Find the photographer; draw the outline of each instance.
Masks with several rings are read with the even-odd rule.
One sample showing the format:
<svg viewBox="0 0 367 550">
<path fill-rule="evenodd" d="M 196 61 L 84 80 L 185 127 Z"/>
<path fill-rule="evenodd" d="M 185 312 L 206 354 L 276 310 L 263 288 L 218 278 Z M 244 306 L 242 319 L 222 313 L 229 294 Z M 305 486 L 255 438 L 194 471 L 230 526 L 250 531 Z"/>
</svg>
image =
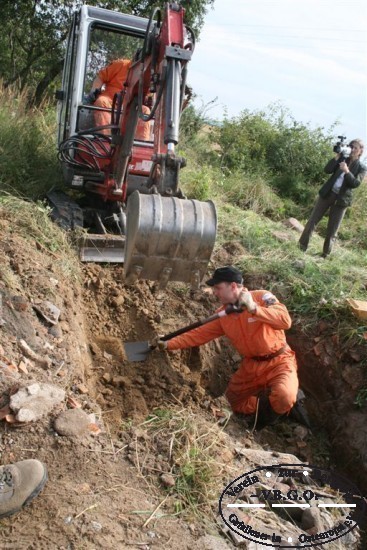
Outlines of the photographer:
<svg viewBox="0 0 367 550">
<path fill-rule="evenodd" d="M 332 175 L 321 188 L 319 191 L 319 197 L 316 203 L 309 219 L 299 240 L 299 246 L 301 250 L 306 251 L 308 247 L 309 241 L 315 228 L 327 211 L 329 210 L 329 214 L 325 240 L 324 243 L 322 257 L 326 257 L 331 252 L 332 246 L 346 211 L 347 207 L 351 206 L 352 200 L 352 190 L 360 185 L 366 174 L 366 167 L 359 160 L 363 152 L 364 146 L 363 142 L 359 139 L 355 139 L 350 142 L 348 147 L 343 144 L 344 136 L 339 136 L 340 140 L 334 148 L 335 158 L 331 159 L 324 168 L 325 172 Z"/>
</svg>

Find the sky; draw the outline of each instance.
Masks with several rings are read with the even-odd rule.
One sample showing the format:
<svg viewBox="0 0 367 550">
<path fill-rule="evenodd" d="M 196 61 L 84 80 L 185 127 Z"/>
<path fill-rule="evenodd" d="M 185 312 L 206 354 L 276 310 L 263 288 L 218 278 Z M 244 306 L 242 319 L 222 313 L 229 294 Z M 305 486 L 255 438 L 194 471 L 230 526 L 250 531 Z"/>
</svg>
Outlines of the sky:
<svg viewBox="0 0 367 550">
<path fill-rule="evenodd" d="M 244 108 L 251 111 L 266 109 L 268 105 L 278 102 L 289 109 L 297 122 L 309 124 L 311 128 L 323 127 L 327 132 L 336 121 L 341 122 L 331 133 L 336 136 L 342 134 L 349 139 L 360 138 L 367 142 L 367 0 L 251 0 L 215 0 L 213 10 L 209 10 L 189 67 L 188 82 L 198 96 L 195 101 L 197 107 L 206 106 L 207 117 L 221 119 L 226 109 L 229 117 L 237 116 Z M 207 104 L 217 97 L 214 107 Z"/>
</svg>

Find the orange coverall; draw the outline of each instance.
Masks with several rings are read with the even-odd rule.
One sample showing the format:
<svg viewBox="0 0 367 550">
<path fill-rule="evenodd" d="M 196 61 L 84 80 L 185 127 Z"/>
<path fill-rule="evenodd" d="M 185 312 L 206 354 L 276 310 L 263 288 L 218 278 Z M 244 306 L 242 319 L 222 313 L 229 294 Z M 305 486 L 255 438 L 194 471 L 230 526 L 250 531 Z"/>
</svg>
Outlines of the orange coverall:
<svg viewBox="0 0 367 550">
<path fill-rule="evenodd" d="M 94 106 L 101 107 L 107 109 L 111 109 L 115 93 L 117 93 L 121 91 L 131 65 L 133 61 L 126 59 L 116 59 L 107 66 L 101 69 L 98 75 L 99 79 L 105 84 L 106 88 L 98 97 L 94 103 Z M 109 125 L 111 122 L 111 115 L 109 111 L 95 111 L 95 122 L 96 126 L 100 126 Z M 102 133 L 109 133 L 107 129 Z"/>
<path fill-rule="evenodd" d="M 135 136 L 136 139 L 144 141 L 150 141 L 151 139 L 151 130 L 150 121 L 146 122 L 139 118 L 138 121 Z M 150 109 L 146 105 L 142 105 L 142 110 L 143 114 L 148 114 L 150 113 Z"/>
<path fill-rule="evenodd" d="M 226 396 L 233 410 L 245 414 L 250 414 L 256 411 L 258 393 L 266 388 L 270 389 L 269 401 L 274 411 L 279 414 L 287 414 L 296 402 L 298 387 L 297 365 L 294 352 L 287 346 L 284 330 L 290 328 L 291 320 L 286 307 L 278 301 L 274 295 L 265 290 L 250 291 L 257 306 L 255 314 L 251 314 L 246 310 L 240 313 L 233 313 L 227 316 L 219 318 L 207 324 L 167 341 L 167 350 L 182 349 L 201 345 L 225 334 L 243 358 L 239 368 L 230 379 L 226 392 Z M 275 353 L 283 347 L 285 348 L 283 353 L 269 360 L 259 360 L 252 359 Z"/>
<path fill-rule="evenodd" d="M 114 95 L 122 90 L 123 85 L 127 78 L 128 72 L 133 61 L 126 59 L 117 59 L 101 70 L 98 74 L 99 79 L 106 85 L 105 89 L 98 97 L 94 103 L 95 106 L 111 110 L 113 101 Z M 136 139 L 146 141 L 150 141 L 150 123 L 140 120 L 139 118 L 136 131 Z M 94 117 L 96 126 L 104 126 L 111 124 L 111 115 L 109 111 L 95 111 Z M 143 105 L 142 110 L 144 114 L 149 114 L 150 110 L 147 106 Z M 105 128 L 101 133 L 110 134 L 109 130 Z"/>
</svg>

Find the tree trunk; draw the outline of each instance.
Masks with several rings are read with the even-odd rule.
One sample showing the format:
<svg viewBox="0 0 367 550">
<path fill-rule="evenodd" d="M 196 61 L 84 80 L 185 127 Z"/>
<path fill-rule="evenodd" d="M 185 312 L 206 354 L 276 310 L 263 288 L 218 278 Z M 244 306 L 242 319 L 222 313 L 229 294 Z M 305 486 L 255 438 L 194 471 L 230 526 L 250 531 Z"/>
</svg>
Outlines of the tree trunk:
<svg viewBox="0 0 367 550">
<path fill-rule="evenodd" d="M 58 75 L 62 70 L 64 61 L 65 60 L 61 59 L 51 67 L 38 84 L 33 97 L 31 101 L 34 106 L 39 106 L 41 103 L 44 96 L 46 90 L 50 84 Z"/>
</svg>

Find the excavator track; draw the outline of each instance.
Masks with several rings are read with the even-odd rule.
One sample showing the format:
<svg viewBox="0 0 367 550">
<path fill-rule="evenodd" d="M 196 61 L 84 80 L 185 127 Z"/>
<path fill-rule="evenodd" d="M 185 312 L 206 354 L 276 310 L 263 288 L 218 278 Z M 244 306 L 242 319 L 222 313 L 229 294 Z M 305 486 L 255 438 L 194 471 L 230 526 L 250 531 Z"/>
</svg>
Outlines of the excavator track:
<svg viewBox="0 0 367 550">
<path fill-rule="evenodd" d="M 113 263 L 124 263 L 125 237 L 122 235 L 107 233 L 100 219 L 100 227 L 101 233 L 86 233 L 79 236 L 76 239 L 79 252 L 79 257 L 82 262 Z M 46 196 L 51 208 L 51 216 L 52 220 L 65 230 L 70 231 L 77 229 L 83 229 L 84 225 L 84 211 L 72 198 L 62 191 L 56 190 L 51 190 Z"/>
<path fill-rule="evenodd" d="M 84 221 L 83 210 L 79 205 L 64 192 L 57 190 L 52 190 L 47 193 L 46 198 L 51 207 L 51 219 L 61 227 L 66 230 L 73 230 L 77 228 L 83 228 Z"/>
</svg>

